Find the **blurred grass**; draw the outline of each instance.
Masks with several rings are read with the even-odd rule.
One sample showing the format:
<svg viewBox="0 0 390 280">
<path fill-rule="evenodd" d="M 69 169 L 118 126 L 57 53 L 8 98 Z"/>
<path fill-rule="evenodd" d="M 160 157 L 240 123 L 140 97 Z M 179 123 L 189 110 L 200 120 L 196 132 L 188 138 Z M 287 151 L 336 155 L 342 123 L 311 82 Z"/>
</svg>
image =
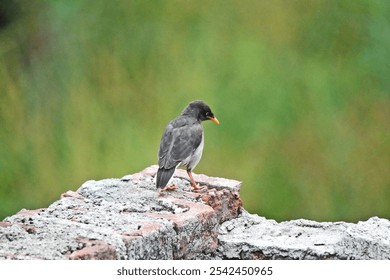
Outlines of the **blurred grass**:
<svg viewBox="0 0 390 280">
<path fill-rule="evenodd" d="M 202 99 L 209 103 L 222 125 L 205 124 L 206 138 L 204 156 L 194 172 L 243 180 L 242 195 L 245 208 L 251 212 L 279 220 L 298 218 L 354 221 L 376 215 L 390 219 L 390 99 L 390 2 L 365 0 L 345 1 L 182 1 L 25 1 L 2 1 L 0 30 L 0 219 L 22 208 L 45 207 L 67 189 L 75 190 L 86 180 L 121 176 L 138 171 L 158 161 L 156 155 L 161 134 L 167 122 L 176 116 L 190 100 Z"/>
</svg>

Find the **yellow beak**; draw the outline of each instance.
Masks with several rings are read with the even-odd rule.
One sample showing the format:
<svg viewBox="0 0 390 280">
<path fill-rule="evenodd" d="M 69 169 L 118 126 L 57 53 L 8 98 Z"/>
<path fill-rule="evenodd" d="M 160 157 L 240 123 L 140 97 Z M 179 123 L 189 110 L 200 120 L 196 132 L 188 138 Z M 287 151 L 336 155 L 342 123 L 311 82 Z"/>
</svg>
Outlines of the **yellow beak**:
<svg viewBox="0 0 390 280">
<path fill-rule="evenodd" d="M 219 124 L 219 122 L 217 118 L 213 117 L 209 117 L 210 120 L 216 124 Z"/>
</svg>

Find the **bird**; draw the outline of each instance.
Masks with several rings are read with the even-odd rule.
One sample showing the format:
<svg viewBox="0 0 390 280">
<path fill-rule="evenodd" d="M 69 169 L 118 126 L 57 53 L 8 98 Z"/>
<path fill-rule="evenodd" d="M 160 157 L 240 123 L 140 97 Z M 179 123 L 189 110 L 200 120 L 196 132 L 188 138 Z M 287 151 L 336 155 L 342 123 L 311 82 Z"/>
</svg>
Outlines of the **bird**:
<svg viewBox="0 0 390 280">
<path fill-rule="evenodd" d="M 204 102 L 200 100 L 196 100 L 189 103 L 181 113 L 181 114 L 168 123 L 161 138 L 158 154 L 158 169 L 156 177 L 156 187 L 162 191 L 171 191 L 175 189 L 175 185 L 167 185 L 171 179 L 177 167 L 181 166 L 185 166 L 190 180 L 191 187 L 194 191 L 199 189 L 192 175 L 192 171 L 200 161 L 202 155 L 204 144 L 204 132 L 202 124 L 203 121 L 210 120 L 216 124 L 219 124 L 219 120 L 214 115 L 209 106 Z"/>
</svg>

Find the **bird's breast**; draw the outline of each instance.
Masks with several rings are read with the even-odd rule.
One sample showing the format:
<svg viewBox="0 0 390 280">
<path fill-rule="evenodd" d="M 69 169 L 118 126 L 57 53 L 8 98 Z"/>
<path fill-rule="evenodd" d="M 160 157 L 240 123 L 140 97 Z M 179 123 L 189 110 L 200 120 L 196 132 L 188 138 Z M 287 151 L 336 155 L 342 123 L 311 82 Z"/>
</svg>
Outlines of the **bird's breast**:
<svg viewBox="0 0 390 280">
<path fill-rule="evenodd" d="M 186 166 L 187 166 L 187 168 L 191 170 L 194 169 L 201 159 L 204 146 L 204 134 L 202 131 L 202 137 L 201 142 L 199 145 L 193 152 L 190 156 L 183 161 L 182 161 L 181 165 Z"/>
</svg>

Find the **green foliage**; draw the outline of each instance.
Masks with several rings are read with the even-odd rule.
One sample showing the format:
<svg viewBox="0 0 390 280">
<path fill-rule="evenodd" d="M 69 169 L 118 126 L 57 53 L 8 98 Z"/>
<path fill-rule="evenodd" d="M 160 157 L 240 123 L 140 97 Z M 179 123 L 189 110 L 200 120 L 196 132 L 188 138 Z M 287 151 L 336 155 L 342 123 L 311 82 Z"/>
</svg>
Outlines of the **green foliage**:
<svg viewBox="0 0 390 280">
<path fill-rule="evenodd" d="M 295 218 L 354 221 L 376 215 L 390 219 L 390 114 L 389 90 L 390 86 L 390 2 L 370 0 L 339 1 L 117 1 L 5 1 L 13 15 L 0 29 L 0 219 L 22 208 L 45 207 L 67 189 L 75 190 L 86 180 L 121 176 L 138 171 L 157 162 L 158 143 L 166 123 L 178 114 L 190 100 L 203 99 L 210 105 L 222 125 L 205 122 L 206 140 L 204 155 L 195 172 L 242 180 L 242 196 L 246 210 L 279 220 Z"/>
</svg>

